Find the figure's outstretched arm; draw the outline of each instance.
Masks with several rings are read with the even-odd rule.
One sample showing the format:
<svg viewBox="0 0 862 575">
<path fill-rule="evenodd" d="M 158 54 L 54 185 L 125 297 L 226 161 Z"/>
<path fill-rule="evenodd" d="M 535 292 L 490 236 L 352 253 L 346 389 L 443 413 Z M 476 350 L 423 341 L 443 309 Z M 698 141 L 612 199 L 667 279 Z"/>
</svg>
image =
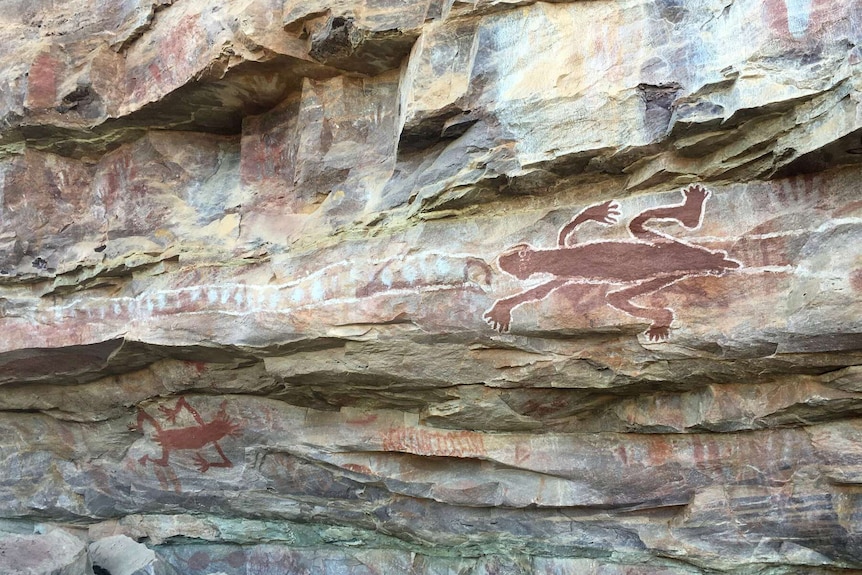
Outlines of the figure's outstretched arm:
<svg viewBox="0 0 862 575">
<path fill-rule="evenodd" d="M 511 313 L 514 308 L 524 303 L 531 301 L 537 301 L 546 297 L 553 291 L 565 285 L 571 281 L 567 279 L 556 279 L 531 289 L 509 297 L 497 300 L 492 307 L 483 314 L 485 321 L 494 329 L 502 333 L 508 331 L 511 323 Z"/>
<path fill-rule="evenodd" d="M 167 465 L 163 467 L 154 467 L 154 472 L 162 488 L 167 490 L 171 485 L 177 494 L 182 493 L 181 484 L 176 474 L 171 467 Z"/>
<path fill-rule="evenodd" d="M 158 421 L 143 409 L 138 407 L 137 423 L 137 427 L 138 431 L 143 431 L 143 426 L 144 422 L 148 422 L 157 432 L 163 431 Z"/>
<path fill-rule="evenodd" d="M 588 207 L 583 210 L 571 221 L 560 230 L 558 237 L 558 246 L 563 247 L 567 247 L 569 237 L 576 229 L 580 225 L 588 221 L 595 221 L 603 225 L 611 225 L 616 223 L 620 214 L 619 207 L 615 200 L 609 200 L 605 202 Z"/>
<path fill-rule="evenodd" d="M 651 320 L 651 327 L 645 332 L 650 341 L 660 341 L 668 338 L 670 326 L 674 318 L 673 310 L 666 308 L 647 308 L 635 305 L 630 301 L 639 296 L 655 292 L 684 278 L 687 274 L 680 274 L 657 278 L 620 290 L 607 293 L 607 302 L 615 308 L 634 317 Z"/>
<path fill-rule="evenodd" d="M 163 413 L 171 423 L 175 423 L 180 410 L 184 408 L 188 411 L 199 425 L 204 425 L 204 421 L 197 411 L 187 402 L 184 396 L 181 396 L 178 400 L 174 408 L 169 408 L 165 406 L 160 406 L 159 411 Z"/>
<path fill-rule="evenodd" d="M 223 460 L 219 462 L 210 462 L 204 457 L 200 453 L 196 453 L 194 458 L 197 466 L 200 472 L 206 472 L 209 468 L 214 467 L 228 468 L 233 467 L 232 462 L 227 458 L 218 442 L 213 442 L 214 447 Z"/>
</svg>

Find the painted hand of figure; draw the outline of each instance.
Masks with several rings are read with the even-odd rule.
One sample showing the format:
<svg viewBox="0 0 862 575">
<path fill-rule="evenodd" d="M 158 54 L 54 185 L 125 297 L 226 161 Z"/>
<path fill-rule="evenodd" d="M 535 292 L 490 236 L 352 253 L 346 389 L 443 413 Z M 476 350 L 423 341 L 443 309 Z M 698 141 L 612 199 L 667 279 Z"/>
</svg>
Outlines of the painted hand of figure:
<svg viewBox="0 0 862 575">
<path fill-rule="evenodd" d="M 706 200 L 709 194 L 708 190 L 699 185 L 695 184 L 690 186 L 683 191 L 686 203 L 690 202 L 696 202 L 701 203 Z"/>
<path fill-rule="evenodd" d="M 604 225 L 611 225 L 617 223 L 620 213 L 620 205 L 614 200 L 607 201 L 590 207 L 585 210 L 582 215 L 585 220 L 592 220 Z"/>
<path fill-rule="evenodd" d="M 667 340 L 669 336 L 669 326 L 662 326 L 654 325 L 649 328 L 646 333 L 649 340 L 657 342 Z"/>
<path fill-rule="evenodd" d="M 194 459 L 196 465 L 199 471 L 202 473 L 206 472 L 210 467 L 210 462 L 205 459 L 200 453 L 196 453 Z"/>
<path fill-rule="evenodd" d="M 497 302 L 494 306 L 483 314 L 484 319 L 493 329 L 502 333 L 507 332 L 509 329 L 511 321 L 511 309 Z"/>
<path fill-rule="evenodd" d="M 165 416 L 170 423 L 176 423 L 176 419 L 179 410 L 175 410 L 163 405 L 158 408 L 161 413 Z"/>
</svg>

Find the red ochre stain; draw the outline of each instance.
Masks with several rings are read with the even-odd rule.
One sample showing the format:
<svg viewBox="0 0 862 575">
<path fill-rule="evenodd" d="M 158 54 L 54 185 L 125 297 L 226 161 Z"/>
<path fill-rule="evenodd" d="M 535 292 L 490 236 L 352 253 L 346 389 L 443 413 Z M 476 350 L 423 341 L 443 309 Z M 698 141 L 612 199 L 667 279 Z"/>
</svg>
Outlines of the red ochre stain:
<svg viewBox="0 0 862 575">
<path fill-rule="evenodd" d="M 834 212 L 833 217 L 837 218 L 855 215 L 858 213 L 862 213 L 862 200 L 861 200 L 851 202 L 839 209 Z"/>
<path fill-rule="evenodd" d="M 426 430 L 426 429 L 402 427 L 389 429 L 385 433 L 382 446 L 384 451 L 403 452 L 412 453 L 418 455 L 448 457 L 480 457 L 486 454 L 483 436 L 479 433 L 467 431 L 455 431 L 449 432 Z"/>
<path fill-rule="evenodd" d="M 378 415 L 374 414 L 368 414 L 364 416 L 348 419 L 346 421 L 347 424 L 354 425 L 367 425 L 373 423 L 378 419 Z"/>
<path fill-rule="evenodd" d="M 647 443 L 648 457 L 650 465 L 658 466 L 663 465 L 674 456 L 674 448 L 668 440 L 660 437 L 650 438 Z"/>
<path fill-rule="evenodd" d="M 59 60 L 46 51 L 37 56 L 30 68 L 28 76 L 28 83 L 27 106 L 34 109 L 49 108 L 56 104 L 57 96 L 58 70 L 60 64 Z"/>
<path fill-rule="evenodd" d="M 705 440 L 699 437 L 692 438 L 692 449 L 694 462 L 697 468 L 701 470 L 708 469 L 720 464 L 721 460 L 721 451 L 719 445 L 714 441 L 710 439 Z"/>
<path fill-rule="evenodd" d="M 358 464 L 349 463 L 343 465 L 343 468 L 349 471 L 366 475 L 375 475 L 372 469 L 366 466 Z"/>
<path fill-rule="evenodd" d="M 198 374 L 203 373 L 206 369 L 206 362 L 198 361 L 187 361 L 186 364 L 195 369 Z"/>
<path fill-rule="evenodd" d="M 785 0 L 764 0 L 762 6 L 762 19 L 767 26 L 775 31 L 781 36 L 789 36 L 790 33 L 789 28 L 787 8 Z"/>
<path fill-rule="evenodd" d="M 626 448 L 624 446 L 620 446 L 616 448 L 616 453 L 619 459 L 624 465 L 628 465 L 628 456 Z"/>
<path fill-rule="evenodd" d="M 519 443 L 515 449 L 515 464 L 523 464 L 529 460 L 532 455 L 532 448 L 528 445 L 522 444 L 524 443 Z"/>
<path fill-rule="evenodd" d="M 186 563 L 188 567 L 195 570 L 199 570 L 208 568 L 211 560 L 209 554 L 203 551 L 197 551 L 189 557 Z"/>
<path fill-rule="evenodd" d="M 225 563 L 234 568 L 238 568 L 244 565 L 246 561 L 245 551 L 241 550 L 237 550 L 232 552 L 223 559 Z"/>
<path fill-rule="evenodd" d="M 853 271 L 850 275 L 850 283 L 852 287 L 855 291 L 862 292 L 862 268 Z"/>
</svg>

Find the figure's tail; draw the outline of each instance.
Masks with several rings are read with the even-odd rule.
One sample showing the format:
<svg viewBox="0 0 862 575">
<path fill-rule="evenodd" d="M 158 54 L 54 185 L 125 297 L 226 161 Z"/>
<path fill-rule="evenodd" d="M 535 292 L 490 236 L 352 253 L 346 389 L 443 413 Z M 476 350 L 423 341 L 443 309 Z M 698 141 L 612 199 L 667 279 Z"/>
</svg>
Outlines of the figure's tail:
<svg viewBox="0 0 862 575">
<path fill-rule="evenodd" d="M 722 251 L 712 252 L 713 253 L 706 271 L 709 275 L 723 275 L 725 272 L 738 269 L 743 267 L 740 262 L 729 258 L 726 252 Z"/>
<path fill-rule="evenodd" d="M 724 268 L 730 270 L 734 269 L 738 269 L 742 267 L 741 263 L 735 260 L 730 259 L 725 256 L 722 260 L 721 263 Z"/>
</svg>

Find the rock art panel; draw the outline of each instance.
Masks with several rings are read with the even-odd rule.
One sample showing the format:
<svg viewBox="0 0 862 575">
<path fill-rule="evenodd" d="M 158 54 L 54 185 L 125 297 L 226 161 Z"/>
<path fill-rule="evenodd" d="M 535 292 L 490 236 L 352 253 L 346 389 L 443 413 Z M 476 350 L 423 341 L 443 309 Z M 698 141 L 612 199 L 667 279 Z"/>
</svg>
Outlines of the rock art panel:
<svg viewBox="0 0 862 575">
<path fill-rule="evenodd" d="M 584 223 L 592 221 L 605 226 L 615 224 L 620 213 L 618 204 L 612 200 L 586 208 L 560 230 L 557 248 L 541 249 L 525 244 L 511 248 L 498 257 L 498 265 L 502 271 L 523 281 L 534 275 L 550 275 L 554 279 L 518 294 L 497 300 L 482 316 L 495 329 L 505 333 L 510 327 L 512 310 L 525 303 L 543 299 L 557 290 L 579 284 L 606 284 L 623 287 L 609 291 L 606 296 L 607 304 L 633 317 L 651 320 L 651 324 L 645 335 L 652 341 L 667 340 L 675 314 L 671 308 L 648 308 L 634 304 L 632 300 L 661 290 L 687 278 L 702 275 L 721 275 L 741 267 L 740 262 L 730 259 L 724 251 L 712 250 L 676 239 L 670 235 L 650 229 L 646 224 L 652 220 L 671 220 L 692 231 L 700 227 L 710 192 L 701 186 L 694 185 L 684 189 L 682 203 L 645 210 L 634 217 L 627 225 L 633 239 L 628 241 L 598 240 L 569 245 L 574 232 Z"/>
<path fill-rule="evenodd" d="M 862 568 L 862 200 L 862 3 L 846 0 L 336 1 L 6 0 L 0 16 L 0 544 L 53 546 L 52 525 L 76 534 L 72 571 L 150 569 L 154 574 L 321 573 L 687 575 L 850 575 Z"/>
<path fill-rule="evenodd" d="M 183 410 L 193 418 L 192 425 L 165 427 L 154 417 L 142 408 L 138 410 L 137 425 L 138 431 L 152 430 L 151 440 L 161 448 L 161 454 L 158 458 L 148 454 L 139 457 L 138 463 L 144 466 L 151 463 L 159 480 L 163 483 L 169 478 L 177 493 L 182 489 L 176 474 L 170 466 L 169 456 L 175 451 L 192 451 L 194 464 L 200 473 L 205 473 L 211 468 L 228 468 L 234 465 L 225 454 L 219 442 L 227 437 L 238 437 L 242 435 L 242 427 L 227 415 L 227 401 L 223 401 L 216 413 L 210 421 L 205 421 L 195 408 L 182 395 L 172 408 L 163 405 L 159 406 L 159 411 L 170 424 L 176 424 L 178 417 Z M 207 450 L 214 450 L 220 459 L 213 461 L 205 455 Z"/>
</svg>

